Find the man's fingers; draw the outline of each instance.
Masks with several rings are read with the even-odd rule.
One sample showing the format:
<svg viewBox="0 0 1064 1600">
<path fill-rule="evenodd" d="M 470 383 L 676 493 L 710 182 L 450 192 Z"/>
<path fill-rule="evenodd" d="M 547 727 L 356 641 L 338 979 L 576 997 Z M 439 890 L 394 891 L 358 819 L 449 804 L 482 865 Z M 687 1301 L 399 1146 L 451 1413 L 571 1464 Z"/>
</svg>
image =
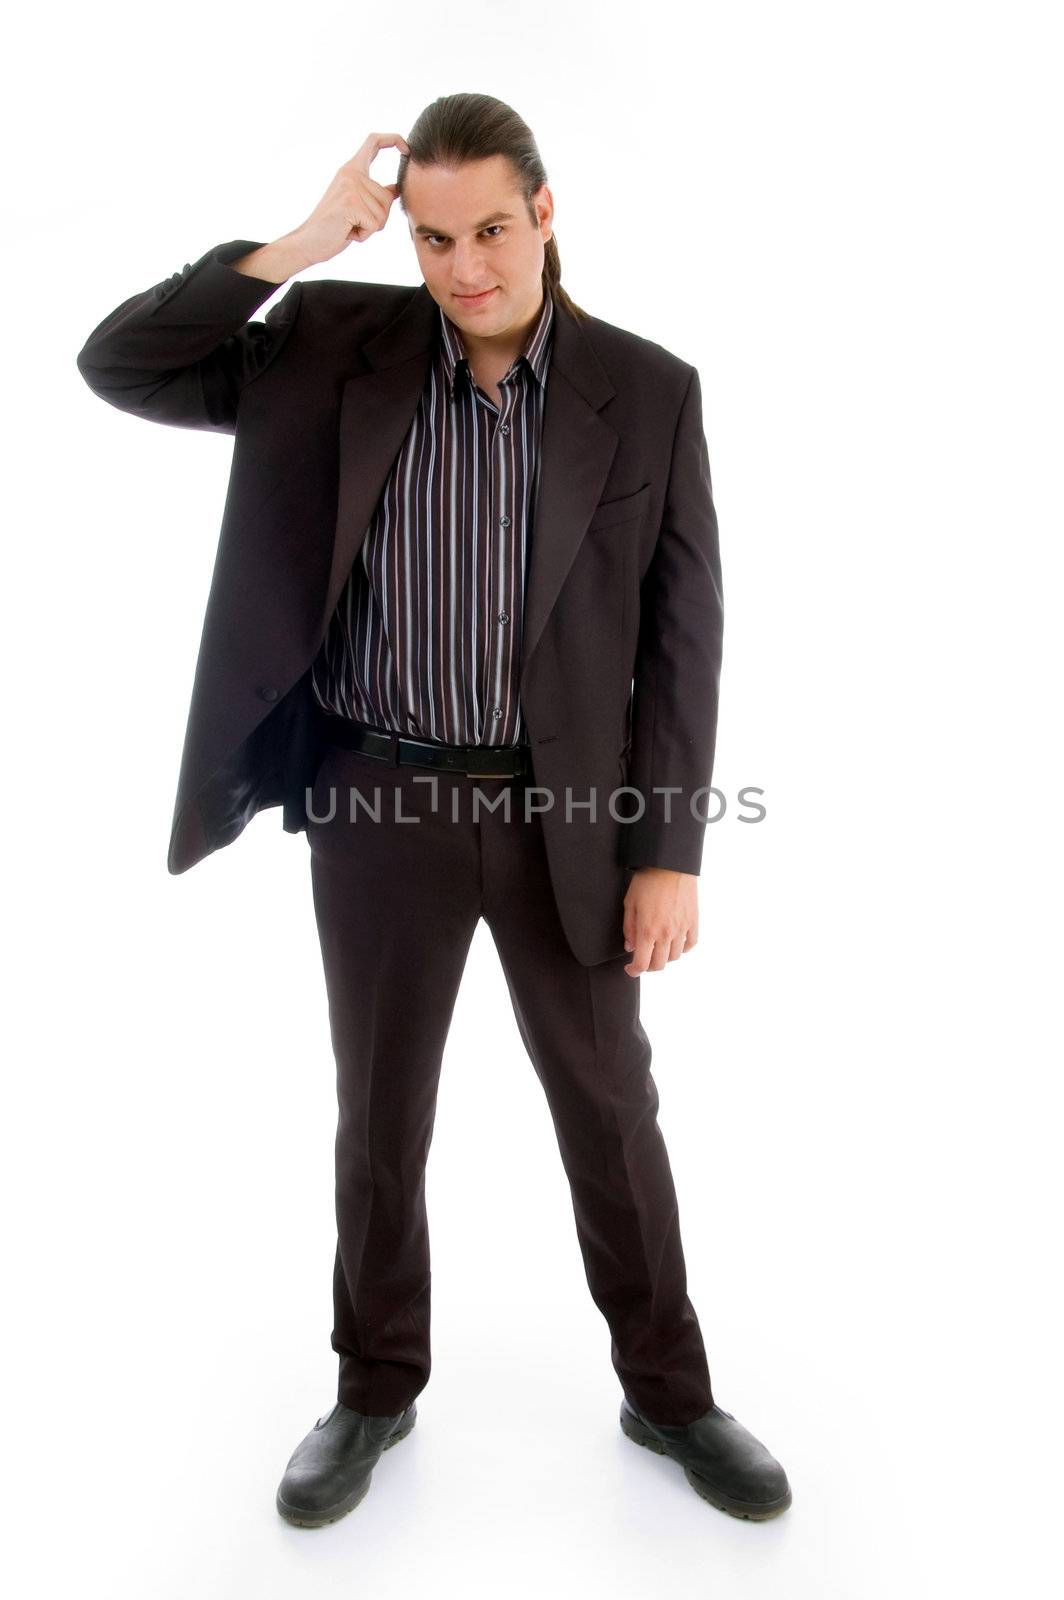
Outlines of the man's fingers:
<svg viewBox="0 0 1064 1600">
<path fill-rule="evenodd" d="M 663 969 L 667 961 L 668 941 L 662 942 L 653 938 L 649 933 L 638 932 L 636 937 L 635 950 L 631 962 L 624 968 L 634 977 L 647 970 L 658 971 Z"/>
<path fill-rule="evenodd" d="M 369 213 L 369 216 L 361 219 L 362 225 L 371 220 L 375 229 L 382 227 L 386 217 L 388 208 L 384 205 L 373 194 L 360 194 L 352 200 L 352 206 L 356 205 L 361 212 Z"/>
<path fill-rule="evenodd" d="M 626 969 L 632 976 L 639 976 L 649 968 L 654 945 L 638 944 L 631 960 Z"/>
<path fill-rule="evenodd" d="M 698 936 L 697 907 L 689 879 L 682 874 L 641 873 L 637 871 L 626 891 L 622 921 L 625 949 L 634 953 L 624 970 L 634 977 L 647 970 L 658 971 L 694 947 Z"/>
<path fill-rule="evenodd" d="M 631 961 L 627 964 L 625 969 L 630 975 L 637 976 L 647 969 L 653 953 L 654 941 L 641 931 L 637 926 L 633 935 L 634 949 Z"/>
<path fill-rule="evenodd" d="M 383 185 L 368 175 L 362 179 L 362 189 L 380 203 L 383 213 L 386 214 L 397 195 L 397 184 Z"/>
<path fill-rule="evenodd" d="M 626 948 L 633 949 L 632 961 L 624 968 L 634 976 L 646 970 L 662 971 L 669 962 L 677 960 L 697 943 L 697 934 L 690 929 L 671 936 L 663 932 L 656 937 L 651 935 L 650 931 L 642 932 L 637 929 L 634 934 L 625 929 L 624 938 Z"/>
<path fill-rule="evenodd" d="M 373 132 L 369 135 L 347 165 L 354 166 L 367 173 L 374 159 L 384 148 L 398 148 L 401 154 L 409 155 L 409 146 L 401 134 Z"/>
</svg>

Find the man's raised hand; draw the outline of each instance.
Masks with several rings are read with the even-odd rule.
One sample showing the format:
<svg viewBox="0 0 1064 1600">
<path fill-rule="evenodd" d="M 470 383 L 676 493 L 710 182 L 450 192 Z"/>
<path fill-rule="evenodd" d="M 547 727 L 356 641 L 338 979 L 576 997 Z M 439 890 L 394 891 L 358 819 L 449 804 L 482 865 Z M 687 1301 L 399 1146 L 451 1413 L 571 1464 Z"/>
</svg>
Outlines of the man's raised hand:
<svg viewBox="0 0 1064 1600">
<path fill-rule="evenodd" d="M 370 176 L 370 166 L 382 149 L 394 147 L 409 156 L 409 146 L 399 133 L 370 133 L 353 157 L 340 167 L 322 198 L 307 219 L 288 236 L 305 257 L 308 265 L 331 259 L 353 242 L 362 242 L 384 227 L 398 191 L 395 184 L 382 185 Z"/>
</svg>

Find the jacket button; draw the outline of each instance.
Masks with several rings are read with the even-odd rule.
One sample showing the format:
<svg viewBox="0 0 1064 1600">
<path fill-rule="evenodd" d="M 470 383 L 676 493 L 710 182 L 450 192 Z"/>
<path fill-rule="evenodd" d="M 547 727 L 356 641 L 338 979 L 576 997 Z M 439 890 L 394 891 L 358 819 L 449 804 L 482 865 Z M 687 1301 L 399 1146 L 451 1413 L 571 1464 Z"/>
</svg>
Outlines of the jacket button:
<svg viewBox="0 0 1064 1600">
<path fill-rule="evenodd" d="M 271 685 L 260 686 L 258 690 L 259 695 L 264 701 L 271 702 L 277 700 L 278 696 L 278 692 L 277 688 Z"/>
</svg>

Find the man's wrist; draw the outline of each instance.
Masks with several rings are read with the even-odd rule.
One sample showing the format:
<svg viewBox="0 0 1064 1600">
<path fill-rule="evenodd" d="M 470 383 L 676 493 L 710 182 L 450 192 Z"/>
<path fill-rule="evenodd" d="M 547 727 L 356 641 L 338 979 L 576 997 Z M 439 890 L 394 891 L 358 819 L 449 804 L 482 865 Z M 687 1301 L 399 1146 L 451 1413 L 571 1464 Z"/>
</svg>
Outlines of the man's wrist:
<svg viewBox="0 0 1064 1600">
<path fill-rule="evenodd" d="M 312 264 L 294 236 L 287 235 L 275 241 L 264 245 L 229 264 L 233 269 L 243 274 L 280 285 L 298 272 Z"/>
<path fill-rule="evenodd" d="M 665 873 L 675 877 L 697 877 L 699 874 L 694 874 L 677 869 L 648 864 L 630 869 L 635 873 L 646 872 Z"/>
</svg>

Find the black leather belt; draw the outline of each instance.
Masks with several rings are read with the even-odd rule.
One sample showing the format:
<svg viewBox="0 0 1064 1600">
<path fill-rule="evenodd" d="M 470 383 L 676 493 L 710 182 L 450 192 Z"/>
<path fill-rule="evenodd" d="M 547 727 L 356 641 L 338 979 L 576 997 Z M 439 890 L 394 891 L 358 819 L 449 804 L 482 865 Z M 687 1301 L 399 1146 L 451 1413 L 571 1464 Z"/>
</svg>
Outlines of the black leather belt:
<svg viewBox="0 0 1064 1600">
<path fill-rule="evenodd" d="M 319 720 L 325 738 L 330 742 L 363 752 L 392 764 L 409 764 L 462 773 L 471 777 L 520 777 L 530 772 L 529 749 L 527 744 L 505 747 L 478 745 L 449 745 L 405 737 L 391 731 L 372 727 L 349 719 L 336 717 L 320 712 Z"/>
</svg>

